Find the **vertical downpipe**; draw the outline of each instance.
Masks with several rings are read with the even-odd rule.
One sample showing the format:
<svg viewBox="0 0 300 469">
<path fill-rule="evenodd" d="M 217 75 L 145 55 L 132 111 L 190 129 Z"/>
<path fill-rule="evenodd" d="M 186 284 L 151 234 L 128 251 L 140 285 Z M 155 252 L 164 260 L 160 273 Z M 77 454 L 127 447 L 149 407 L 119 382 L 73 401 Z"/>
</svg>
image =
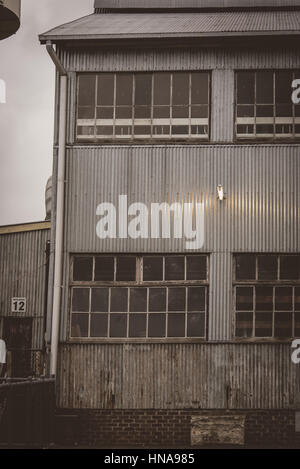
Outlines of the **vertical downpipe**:
<svg viewBox="0 0 300 469">
<path fill-rule="evenodd" d="M 65 167 L 66 143 L 66 122 L 67 100 L 67 75 L 61 75 L 60 80 L 60 101 L 59 124 L 59 140 L 58 163 L 57 186 L 56 228 L 55 251 L 54 278 L 53 305 L 51 344 L 51 356 L 50 371 L 52 376 L 56 376 L 57 369 L 58 353 L 59 336 L 60 316 L 62 281 L 63 233 L 64 229 L 63 223 L 64 219 Z"/>
<path fill-rule="evenodd" d="M 56 53 L 50 42 L 47 42 L 47 50 L 57 69 L 60 74 L 60 92 L 59 115 L 59 140 L 57 176 L 57 191 L 56 214 L 55 249 L 53 292 L 52 324 L 51 335 L 51 349 L 50 374 L 55 377 L 57 373 L 58 351 L 60 327 L 60 317 L 62 284 L 63 246 L 64 222 L 65 177 L 66 151 L 66 135 L 67 113 L 67 97 L 68 79 L 67 74 Z"/>
</svg>

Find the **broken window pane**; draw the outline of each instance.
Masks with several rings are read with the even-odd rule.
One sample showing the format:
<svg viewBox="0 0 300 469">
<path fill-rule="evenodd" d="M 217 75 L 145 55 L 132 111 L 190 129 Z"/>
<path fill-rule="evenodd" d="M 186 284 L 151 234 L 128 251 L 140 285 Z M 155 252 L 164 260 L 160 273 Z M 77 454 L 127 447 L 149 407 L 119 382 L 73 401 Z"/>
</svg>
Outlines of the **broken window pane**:
<svg viewBox="0 0 300 469">
<path fill-rule="evenodd" d="M 168 337 L 175 337 L 179 338 L 181 337 L 185 337 L 185 314 L 168 314 Z"/>
<path fill-rule="evenodd" d="M 136 258 L 134 257 L 119 257 L 117 260 L 117 269 L 116 280 L 119 281 L 135 281 L 136 279 Z"/>
<path fill-rule="evenodd" d="M 207 256 L 187 256 L 187 280 L 206 280 L 207 278 Z"/>
<path fill-rule="evenodd" d="M 300 256 L 280 256 L 280 279 L 283 280 L 299 280 L 300 278 Z"/>
<path fill-rule="evenodd" d="M 267 337 L 272 337 L 273 331 L 272 325 L 273 317 L 273 313 L 256 312 L 255 325 L 255 336 L 260 338 Z"/>
<path fill-rule="evenodd" d="M 114 288 L 112 289 L 111 290 L 111 306 L 110 311 L 113 312 L 127 312 L 128 310 L 128 289 L 126 288 Z"/>
<path fill-rule="evenodd" d="M 292 336 L 292 312 L 288 312 L 284 311 L 286 312 L 276 312 L 275 315 L 275 337 L 280 338 L 291 338 Z"/>
<path fill-rule="evenodd" d="M 96 76 L 94 75 L 80 75 L 79 78 L 79 85 L 78 102 L 79 106 L 89 106 L 94 108 L 95 107 L 95 103 L 96 81 Z"/>
<path fill-rule="evenodd" d="M 108 312 L 108 307 L 109 289 L 105 288 L 94 288 L 92 289 L 91 310 L 93 312 Z"/>
<path fill-rule="evenodd" d="M 130 312 L 147 312 L 147 288 L 133 288 L 131 289 L 130 290 Z"/>
<path fill-rule="evenodd" d="M 253 288 L 251 287 L 237 287 L 236 290 L 236 310 L 239 311 L 253 311 Z"/>
<path fill-rule="evenodd" d="M 238 255 L 236 258 L 236 279 L 239 280 L 252 280 L 256 278 L 256 259 L 255 255 Z"/>
<path fill-rule="evenodd" d="M 192 95 L 191 100 L 192 104 L 208 104 L 209 94 L 209 74 L 207 73 L 192 73 L 191 78 L 192 76 Z"/>
<path fill-rule="evenodd" d="M 206 307 L 206 288 L 204 287 L 189 287 L 188 290 L 188 311 L 192 311 L 196 312 L 205 311 Z"/>
<path fill-rule="evenodd" d="M 116 77 L 116 102 L 117 106 L 125 106 L 129 105 L 132 106 L 133 86 L 133 74 L 117 74 Z"/>
<path fill-rule="evenodd" d="M 135 75 L 135 105 L 151 105 L 152 95 L 152 75 L 150 74 L 139 74 L 141 73 Z"/>
<path fill-rule="evenodd" d="M 291 311 L 293 307 L 293 289 L 290 287 L 279 287 L 275 289 L 275 295 L 276 311 Z"/>
<path fill-rule="evenodd" d="M 165 337 L 166 333 L 166 315 L 164 314 L 150 314 L 149 316 L 148 337 L 151 338 L 160 338 Z"/>
<path fill-rule="evenodd" d="M 149 311 L 152 312 L 165 312 L 166 310 L 166 294 L 167 290 L 164 288 L 150 288 L 149 291 Z"/>
<path fill-rule="evenodd" d="M 259 117 L 272 117 L 273 119 L 274 113 L 274 107 L 271 105 L 257 105 L 256 108 L 256 116 Z"/>
<path fill-rule="evenodd" d="M 92 281 L 93 271 L 93 258 L 91 257 L 76 257 L 74 258 L 73 269 L 73 280 L 76 281 Z"/>
<path fill-rule="evenodd" d="M 108 314 L 92 314 L 91 317 L 91 327 L 90 336 L 96 338 L 103 338 L 107 337 L 108 329 Z"/>
<path fill-rule="evenodd" d="M 205 333 L 205 315 L 204 313 L 200 314 L 190 313 L 192 314 L 188 314 L 187 321 L 187 336 L 189 337 L 193 337 L 204 338 L 206 334 Z"/>
<path fill-rule="evenodd" d="M 276 103 L 290 103 L 291 101 L 291 95 L 292 87 L 291 89 L 293 78 L 293 73 L 289 71 L 277 71 L 276 74 L 275 84 L 276 90 Z"/>
<path fill-rule="evenodd" d="M 144 257 L 143 260 L 143 281 L 162 281 L 163 279 L 163 257 Z"/>
<path fill-rule="evenodd" d="M 173 76 L 173 105 L 189 105 L 189 73 L 174 73 Z"/>
<path fill-rule="evenodd" d="M 98 76 L 98 105 L 107 106 L 113 106 L 114 102 L 114 74 L 102 74 Z"/>
<path fill-rule="evenodd" d="M 255 291 L 256 293 L 256 311 L 260 312 L 269 311 L 273 311 L 273 287 L 256 287 Z"/>
<path fill-rule="evenodd" d="M 168 73 L 155 73 L 154 76 L 154 104 L 157 105 L 170 105 L 171 75 Z"/>
<path fill-rule="evenodd" d="M 146 322 L 147 316 L 144 314 L 132 314 L 134 315 L 130 315 L 129 322 L 129 337 L 135 338 L 139 338 L 146 337 Z"/>
<path fill-rule="evenodd" d="M 112 257 L 96 257 L 95 260 L 95 281 L 113 281 L 114 279 L 114 258 Z"/>
<path fill-rule="evenodd" d="M 170 281 L 180 280 L 184 280 L 185 278 L 185 261 L 184 257 L 174 256 L 172 257 L 166 257 L 165 260 L 165 280 Z"/>
<path fill-rule="evenodd" d="M 78 119 L 94 119 L 95 117 L 95 108 L 93 107 L 79 107 L 78 110 Z"/>
<path fill-rule="evenodd" d="M 251 72 L 237 72 L 237 104 L 251 104 L 255 102 L 255 73 Z"/>
<path fill-rule="evenodd" d="M 71 335 L 71 337 L 76 338 L 88 337 L 89 317 L 89 315 L 85 314 L 72 314 Z"/>
<path fill-rule="evenodd" d="M 127 315 L 117 314 L 111 314 L 110 317 L 110 337 L 115 338 L 123 338 L 127 337 Z"/>
<path fill-rule="evenodd" d="M 295 337 L 299 338 L 300 336 L 300 312 L 296 312 L 295 315 Z"/>
<path fill-rule="evenodd" d="M 278 275 L 277 271 L 278 267 L 278 263 L 277 256 L 258 256 L 258 279 L 261 280 L 277 280 Z"/>
<path fill-rule="evenodd" d="M 273 104 L 274 100 L 274 95 L 273 76 L 273 72 L 267 71 L 263 71 L 261 72 L 257 72 L 256 77 L 256 99 L 257 103 L 262 104 Z"/>
<path fill-rule="evenodd" d="M 236 315 L 236 337 L 244 338 L 248 338 L 252 337 L 253 333 L 253 312 L 238 312 Z"/>
<path fill-rule="evenodd" d="M 72 311 L 77 312 L 89 312 L 89 305 L 90 289 L 88 288 L 74 288 L 72 291 Z"/>
<path fill-rule="evenodd" d="M 184 288 L 169 288 L 168 291 L 168 311 L 185 311 L 186 309 L 186 289 Z"/>
<path fill-rule="evenodd" d="M 299 288 L 295 288 L 295 310 L 300 312 L 300 288 L 298 287 Z"/>
</svg>

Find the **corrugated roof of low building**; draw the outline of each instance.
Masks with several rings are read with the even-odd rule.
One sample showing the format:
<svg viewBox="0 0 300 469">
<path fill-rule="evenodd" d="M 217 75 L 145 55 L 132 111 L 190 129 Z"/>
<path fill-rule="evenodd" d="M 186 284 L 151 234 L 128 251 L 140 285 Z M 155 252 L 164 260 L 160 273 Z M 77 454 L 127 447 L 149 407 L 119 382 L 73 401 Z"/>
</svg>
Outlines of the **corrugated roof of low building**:
<svg viewBox="0 0 300 469">
<path fill-rule="evenodd" d="M 47 221 L 39 221 L 41 222 L 36 222 L 21 224 L 10 225 L 0 226 L 0 236 L 3 235 L 19 233 L 34 231 L 49 230 L 51 227 L 51 222 Z"/>
</svg>

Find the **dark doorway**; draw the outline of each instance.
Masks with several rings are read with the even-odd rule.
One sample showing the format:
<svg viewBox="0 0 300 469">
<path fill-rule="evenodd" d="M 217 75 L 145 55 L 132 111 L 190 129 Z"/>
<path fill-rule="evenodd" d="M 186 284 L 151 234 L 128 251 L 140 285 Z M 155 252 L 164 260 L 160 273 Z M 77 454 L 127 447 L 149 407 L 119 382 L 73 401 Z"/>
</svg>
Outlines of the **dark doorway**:
<svg viewBox="0 0 300 469">
<path fill-rule="evenodd" d="M 25 378 L 32 375 L 31 356 L 32 334 L 32 318 L 5 318 L 4 323 L 4 338 L 7 348 L 11 355 L 11 377 L 16 378 Z"/>
</svg>

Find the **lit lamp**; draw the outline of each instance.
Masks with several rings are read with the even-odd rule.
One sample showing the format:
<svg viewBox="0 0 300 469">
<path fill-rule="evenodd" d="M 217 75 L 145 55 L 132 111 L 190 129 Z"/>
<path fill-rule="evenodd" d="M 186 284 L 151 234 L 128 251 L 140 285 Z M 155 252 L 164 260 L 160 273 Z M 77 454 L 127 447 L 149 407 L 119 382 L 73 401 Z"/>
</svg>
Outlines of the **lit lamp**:
<svg viewBox="0 0 300 469">
<path fill-rule="evenodd" d="M 223 201 L 225 198 L 224 190 L 222 185 L 218 185 L 217 188 L 217 194 L 218 200 Z"/>
</svg>

